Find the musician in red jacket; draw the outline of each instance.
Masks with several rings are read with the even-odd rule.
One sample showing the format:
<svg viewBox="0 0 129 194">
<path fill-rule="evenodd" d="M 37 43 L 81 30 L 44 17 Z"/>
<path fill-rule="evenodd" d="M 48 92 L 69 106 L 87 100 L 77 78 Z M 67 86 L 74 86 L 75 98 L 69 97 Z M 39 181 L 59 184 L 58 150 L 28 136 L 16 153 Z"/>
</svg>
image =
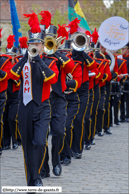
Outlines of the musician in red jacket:
<svg viewBox="0 0 129 194">
<path fill-rule="evenodd" d="M 98 63 L 96 67 L 94 70 L 89 71 L 89 101 L 88 106 L 85 117 L 85 134 L 84 132 L 85 136 L 85 150 L 88 150 L 92 147 L 90 146 L 95 144 L 95 141 L 93 141 L 93 134 L 92 119 L 93 117 L 93 121 L 94 123 L 94 119 L 93 116 L 95 111 L 93 109 L 93 105 L 95 110 L 95 106 L 94 103 L 98 102 L 98 98 L 96 97 L 99 97 L 99 90 L 96 90 L 98 87 L 96 89 L 95 87 L 95 83 L 96 77 L 97 79 L 100 75 L 99 71 L 98 70 Z M 93 59 L 94 55 L 93 52 L 88 53 L 89 56 Z M 95 44 L 93 41 L 91 44 L 91 50 Z M 94 73 L 96 75 L 91 75 Z M 95 90 L 93 89 L 95 88 Z"/>
<path fill-rule="evenodd" d="M 94 50 L 90 52 L 89 55 L 89 57 L 90 55 L 93 59 L 94 57 L 97 64 L 98 71 L 99 73 L 94 76 L 93 75 L 94 79 L 92 83 L 91 81 L 90 87 L 92 88 L 93 86 L 93 94 L 94 94 L 92 110 L 91 117 L 91 132 L 89 136 L 89 142 L 86 148 L 87 149 L 88 149 L 92 146 L 89 145 L 95 145 L 94 137 L 95 135 L 97 119 L 98 110 L 99 98 L 100 92 L 99 85 L 99 81 L 103 78 L 104 70 L 104 65 L 102 60 L 100 59 L 95 58 L 95 54 L 96 50 L 95 48 L 95 44 L 93 41 L 91 44 L 91 50 Z M 90 71 L 93 72 L 94 72 L 94 70 Z M 92 79 L 92 77 L 90 78 Z"/>
<path fill-rule="evenodd" d="M 110 81 L 111 79 L 111 74 L 109 66 L 109 61 L 105 59 L 101 60 L 103 61 L 104 67 L 104 75 L 100 82 L 99 81 L 100 92 L 100 96 L 99 100 L 98 111 L 97 120 L 96 129 L 98 133 L 98 136 L 103 136 L 103 130 L 102 132 L 104 125 L 104 121 L 103 123 L 104 119 L 105 109 L 106 91 L 106 81 Z"/>
<path fill-rule="evenodd" d="M 121 111 L 121 117 L 120 115 L 121 122 L 127 121 L 128 123 L 129 121 L 129 99 L 128 101 L 129 97 L 129 41 L 122 49 L 122 58 L 126 60 L 126 64 L 127 68 L 128 77 L 124 84 L 124 91 L 125 91 L 121 97 L 121 109 L 120 113 Z"/>
<path fill-rule="evenodd" d="M 110 125 L 112 125 L 112 116 L 113 118 L 112 111 L 112 107 L 114 107 L 114 123 L 117 125 L 119 125 L 118 113 L 119 111 L 121 100 L 121 83 L 124 84 L 124 83 L 127 78 L 128 77 L 122 74 L 127 74 L 127 71 L 126 60 L 119 58 L 119 53 L 118 55 L 117 51 L 113 51 L 113 55 L 115 56 L 115 60 L 117 64 L 118 68 L 118 76 L 117 80 L 114 80 L 117 82 L 112 83 L 112 92 L 115 94 L 116 91 L 116 95 L 111 95 L 110 106 Z"/>
<path fill-rule="evenodd" d="M 42 55 L 44 47 L 44 31 L 40 28 L 38 19 L 37 15 L 33 12 L 32 14 L 24 14 L 25 17 L 29 17 L 29 22 L 28 22 L 31 27 L 29 31 L 29 38 L 28 45 L 35 46 L 39 54 L 33 57 L 30 53 L 26 52 L 23 58 L 12 68 L 11 73 L 11 78 L 15 78 L 17 81 L 21 76 L 21 85 L 19 93 L 19 99 L 20 99 L 18 115 L 19 127 L 22 142 L 24 159 L 25 165 L 25 169 L 27 184 L 29 186 L 43 186 L 42 181 L 40 177 L 40 173 L 44 160 L 46 151 L 47 141 L 47 133 L 49 126 L 51 114 L 49 96 L 50 98 L 50 85 L 56 83 L 58 78 L 58 70 L 56 64 L 56 59 L 52 58 L 46 58 Z"/>
<path fill-rule="evenodd" d="M 51 85 L 52 90 L 50 96 L 50 101 L 52 110 L 50 126 L 52 138 L 52 158 L 53 174 L 56 176 L 60 176 L 62 171 L 62 168 L 60 162 L 60 155 L 63 149 L 65 136 L 65 128 L 67 113 L 67 103 L 64 92 L 65 91 L 67 87 L 66 82 L 66 75 L 71 72 L 75 68 L 74 61 L 65 55 L 68 53 L 64 53 L 57 50 L 58 45 L 56 45 L 56 48 L 54 52 L 54 49 L 48 49 L 44 51 L 46 57 L 53 57 L 57 59 L 57 66 L 59 71 L 58 80 L 56 83 Z M 42 21 L 41 19 L 41 24 L 43 25 L 46 24 L 46 37 L 51 37 L 52 39 L 56 40 L 57 34 L 57 27 L 53 25 L 51 25 L 51 16 L 50 12 L 46 11 L 42 11 L 41 14 L 43 17 Z M 45 161 L 44 165 L 48 167 L 46 168 L 49 169 L 48 160 L 45 160 Z M 48 24 L 47 25 L 46 22 L 47 20 L 45 19 L 48 15 L 50 16 Z M 74 81 L 74 88 L 76 88 L 78 83 Z M 47 156 L 49 155 L 46 155 L 47 159 L 48 158 Z M 47 51 L 49 50 L 50 52 Z"/>
<path fill-rule="evenodd" d="M 111 72 L 109 78 L 106 82 L 106 94 L 105 107 L 104 122 L 104 130 L 106 134 L 112 134 L 109 128 L 110 128 L 110 113 L 109 115 L 110 109 L 110 83 L 111 79 L 116 79 L 118 75 L 118 70 L 117 63 L 114 68 L 115 72 L 114 70 L 112 73 Z M 109 63 L 108 66 L 112 63 L 113 65 L 113 61 L 111 61 L 111 56 L 108 55 L 110 54 L 106 52 L 106 48 L 104 48 L 101 44 L 100 47 L 100 51 L 101 49 L 100 58 L 104 59 L 104 58 L 108 60 Z M 114 58 L 112 54 L 109 55 L 112 55 L 113 59 Z"/>
<path fill-rule="evenodd" d="M 17 116 L 18 110 L 18 105 L 19 103 L 18 94 L 20 87 L 20 80 L 17 81 L 10 79 L 8 80 L 7 97 L 7 98 L 4 115 L 4 150 L 7 150 L 11 148 L 11 137 L 12 139 L 12 145 L 13 149 L 17 149 L 18 148 L 17 139 L 18 121 L 18 114 Z M 19 61 L 15 58 L 17 53 L 17 48 L 13 46 L 15 39 L 14 40 L 14 35 L 10 35 L 7 39 L 7 43 L 6 54 L 10 56 L 11 58 L 11 68 Z"/>
<path fill-rule="evenodd" d="M 0 154 L 2 154 L 3 145 L 2 141 L 3 133 L 3 113 L 5 108 L 7 96 L 8 78 L 9 80 L 9 72 L 12 67 L 11 62 L 11 57 L 7 55 L 1 54 L 0 55 Z M 1 48 L 1 42 L 2 42 L 0 38 L 0 50 Z M 0 32 L 2 30 L 1 28 Z M 1 35 L 0 37 L 1 39 Z"/>
<path fill-rule="evenodd" d="M 66 128 L 66 135 L 64 143 L 64 147 L 61 153 L 61 164 L 67 165 L 71 163 L 72 152 L 71 148 L 72 146 L 72 142 L 74 137 L 74 133 L 73 129 L 74 125 L 74 121 L 79 110 L 80 102 L 79 97 L 77 93 L 77 89 L 80 88 L 82 81 L 82 73 L 81 62 L 79 61 L 74 61 L 74 67 L 72 71 L 66 75 L 66 85 L 67 87 L 65 91 L 64 91 L 67 102 L 67 109 Z M 71 59 L 72 54 L 71 51 L 71 40 L 66 40 L 64 48 L 63 48 L 59 51 L 67 54 L 65 55 Z"/>
<path fill-rule="evenodd" d="M 88 105 L 89 101 L 89 77 L 88 72 L 93 70 L 97 68 L 97 65 L 95 61 L 85 52 L 84 53 L 85 46 L 83 46 L 80 48 L 73 43 L 72 58 L 75 60 L 80 61 L 82 62 L 81 67 L 82 65 L 82 82 L 81 87 L 77 90 L 80 100 L 80 107 L 79 112 L 76 117 L 74 123 L 74 135 L 75 137 L 72 145 L 72 149 L 74 154 L 74 158 L 76 159 L 80 159 L 82 157 L 82 153 L 84 146 L 84 121 Z"/>
</svg>

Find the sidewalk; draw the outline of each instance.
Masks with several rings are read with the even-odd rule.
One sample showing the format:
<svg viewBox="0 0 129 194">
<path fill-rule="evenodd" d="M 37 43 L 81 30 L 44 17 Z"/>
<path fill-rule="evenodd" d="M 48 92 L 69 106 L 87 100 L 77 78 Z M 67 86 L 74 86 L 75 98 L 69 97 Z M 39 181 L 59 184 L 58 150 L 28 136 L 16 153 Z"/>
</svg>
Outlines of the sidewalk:
<svg viewBox="0 0 129 194">
<path fill-rule="evenodd" d="M 123 123 L 119 126 L 114 125 L 111 129 L 113 135 L 107 135 L 105 134 L 102 138 L 96 135 L 95 138 L 96 145 L 92 145 L 91 149 L 83 151 L 82 159 L 72 159 L 72 163 L 68 166 L 62 166 L 62 175 L 59 177 L 55 177 L 52 172 L 51 160 L 49 161 L 51 170 L 50 178 L 43 179 L 44 186 L 62 186 L 62 194 L 73 193 L 82 194 L 80 193 L 89 194 L 99 193 L 108 194 L 116 194 L 120 193 L 127 194 L 129 193 L 129 136 L 129 123 Z M 22 150 L 21 146 L 16 150 L 11 150 L 3 151 L 1 158 L 0 157 L 1 163 L 1 186 L 26 186 L 25 174 L 24 169 L 24 164 Z M 50 138 L 49 139 L 49 149 L 50 147 Z"/>
</svg>

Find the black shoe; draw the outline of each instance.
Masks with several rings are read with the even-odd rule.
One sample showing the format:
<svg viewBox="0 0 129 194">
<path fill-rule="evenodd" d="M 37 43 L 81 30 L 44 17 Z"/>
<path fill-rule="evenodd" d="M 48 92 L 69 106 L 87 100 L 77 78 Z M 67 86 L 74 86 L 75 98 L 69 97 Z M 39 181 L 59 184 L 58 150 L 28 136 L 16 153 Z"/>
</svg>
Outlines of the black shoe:
<svg viewBox="0 0 129 194">
<path fill-rule="evenodd" d="M 119 122 L 125 122 L 125 119 L 120 119 Z"/>
<path fill-rule="evenodd" d="M 75 152 L 72 151 L 71 156 L 72 157 L 74 157 Z"/>
<path fill-rule="evenodd" d="M 89 144 L 85 146 L 85 150 L 87 150 L 91 149 L 91 145 Z"/>
<path fill-rule="evenodd" d="M 10 148 L 10 146 L 6 146 L 5 145 L 4 150 L 9 150 Z"/>
<path fill-rule="evenodd" d="M 42 172 L 41 173 L 41 177 L 42 179 L 50 177 L 50 173 Z"/>
<path fill-rule="evenodd" d="M 64 158 L 61 158 L 60 160 L 60 164 L 63 164 L 64 160 Z"/>
<path fill-rule="evenodd" d="M 60 176 L 62 171 L 62 168 L 60 164 L 59 165 L 53 166 L 53 174 L 56 176 Z"/>
<path fill-rule="evenodd" d="M 82 153 L 75 153 L 74 156 L 75 159 L 81 159 L 82 155 Z"/>
<path fill-rule="evenodd" d="M 98 132 L 98 136 L 103 136 L 104 135 L 103 132 Z"/>
<path fill-rule="evenodd" d="M 18 140 L 17 143 L 19 147 L 21 144 L 21 140 Z"/>
<path fill-rule="evenodd" d="M 91 142 L 91 145 L 95 145 L 95 141 L 93 139 Z"/>
<path fill-rule="evenodd" d="M 13 149 L 17 149 L 18 148 L 18 144 L 14 143 L 13 145 Z"/>
<path fill-rule="evenodd" d="M 34 186 L 43 186 L 42 180 L 39 178 L 38 178 L 34 180 Z"/>
<path fill-rule="evenodd" d="M 129 118 L 125 118 L 127 119 L 124 121 L 129 122 Z"/>
<path fill-rule="evenodd" d="M 96 129 L 95 134 L 98 134 L 98 131 Z"/>
<path fill-rule="evenodd" d="M 119 122 L 115 122 L 116 125 L 120 125 L 120 123 Z"/>
<path fill-rule="evenodd" d="M 67 166 L 68 165 L 71 163 L 71 159 L 67 157 L 66 156 L 62 164 Z"/>
<path fill-rule="evenodd" d="M 110 126 L 111 127 L 114 125 L 111 123 Z"/>
<path fill-rule="evenodd" d="M 108 129 L 104 132 L 107 134 L 112 134 L 112 132 Z"/>
<path fill-rule="evenodd" d="M 2 155 L 2 148 L 0 148 L 0 155 Z"/>
</svg>

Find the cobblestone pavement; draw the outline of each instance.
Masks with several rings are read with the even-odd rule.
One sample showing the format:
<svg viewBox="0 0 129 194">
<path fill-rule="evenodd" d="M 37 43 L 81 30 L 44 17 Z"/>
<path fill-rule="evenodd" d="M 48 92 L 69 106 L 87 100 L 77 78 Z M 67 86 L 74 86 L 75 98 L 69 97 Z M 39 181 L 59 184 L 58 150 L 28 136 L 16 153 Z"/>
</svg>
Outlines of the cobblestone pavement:
<svg viewBox="0 0 129 194">
<path fill-rule="evenodd" d="M 62 186 L 62 193 L 74 193 L 81 194 L 79 193 L 92 194 L 97 193 L 110 194 L 108 193 L 115 194 L 122 193 L 126 194 L 129 193 L 129 170 L 128 166 L 129 162 L 129 123 L 123 123 L 119 126 L 114 125 L 111 129 L 113 134 L 111 135 L 106 135 L 106 134 L 102 137 L 95 136 L 96 145 L 92 145 L 91 150 L 84 150 L 83 152 L 82 159 L 72 159 L 72 163 L 68 166 L 62 166 L 62 175 L 59 177 L 55 177 L 52 172 L 51 159 L 50 162 L 51 173 L 50 175 L 51 177 L 43 180 L 44 186 Z M 0 158 L 1 162 L 1 186 L 26 186 L 26 183 L 24 170 L 22 150 L 21 145 L 17 150 L 13 150 L 3 151 L 2 157 Z M 50 146 L 50 137 L 49 139 L 49 148 Z"/>
</svg>

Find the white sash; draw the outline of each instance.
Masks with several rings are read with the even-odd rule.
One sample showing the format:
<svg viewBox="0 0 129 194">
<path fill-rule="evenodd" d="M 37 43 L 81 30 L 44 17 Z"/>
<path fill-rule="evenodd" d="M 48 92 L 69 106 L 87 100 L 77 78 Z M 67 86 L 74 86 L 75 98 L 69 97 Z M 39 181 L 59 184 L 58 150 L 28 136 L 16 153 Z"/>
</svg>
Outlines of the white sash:
<svg viewBox="0 0 129 194">
<path fill-rule="evenodd" d="M 27 63 L 26 62 L 23 68 L 23 102 L 25 106 L 32 100 L 32 82 L 31 78 L 32 80 L 31 73 L 31 66 L 29 62 L 28 60 Z"/>
</svg>

